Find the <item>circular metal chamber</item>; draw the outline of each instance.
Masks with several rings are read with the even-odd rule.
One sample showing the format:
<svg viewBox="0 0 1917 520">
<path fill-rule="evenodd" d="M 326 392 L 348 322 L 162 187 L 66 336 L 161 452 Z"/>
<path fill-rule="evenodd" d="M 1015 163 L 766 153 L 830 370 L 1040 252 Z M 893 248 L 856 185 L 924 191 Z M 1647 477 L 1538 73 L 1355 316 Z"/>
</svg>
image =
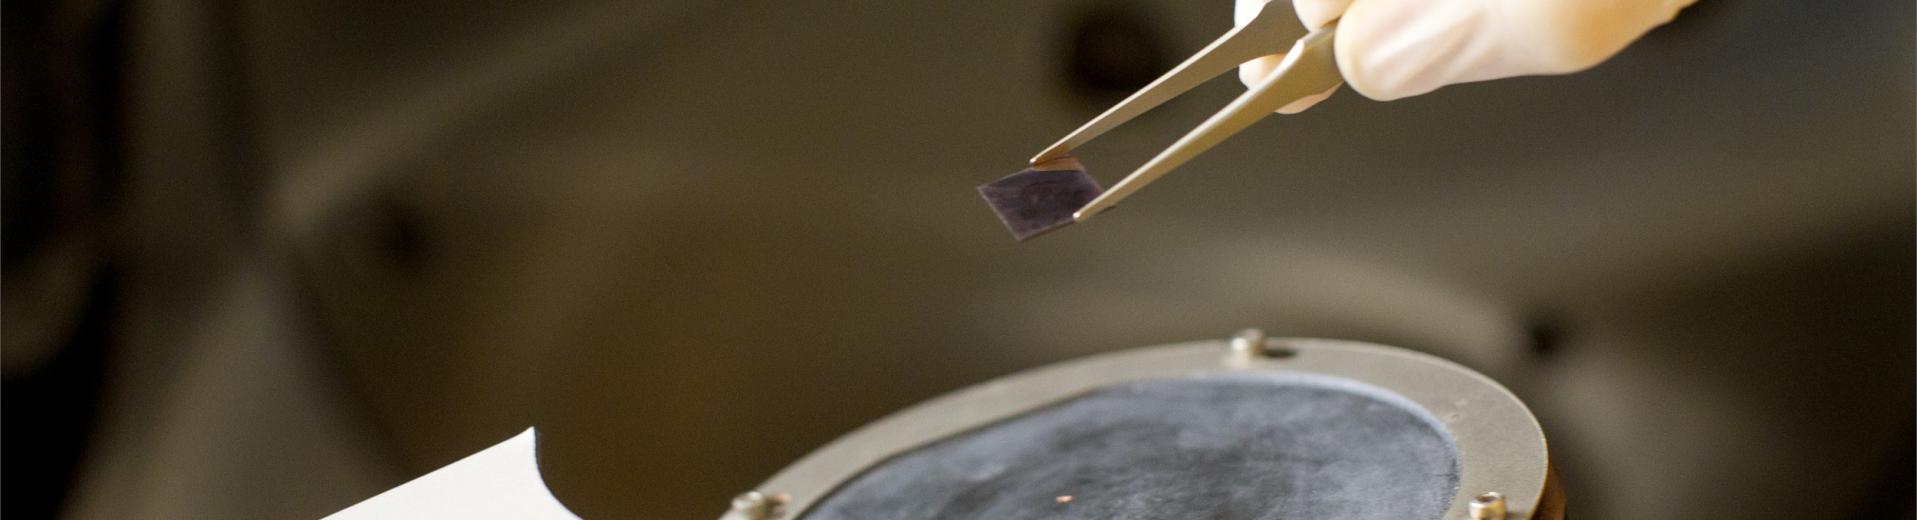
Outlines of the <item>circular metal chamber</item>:
<svg viewBox="0 0 1917 520">
<path fill-rule="evenodd" d="M 1502 518 L 1552 520 L 1562 516 L 1562 497 L 1551 480 L 1545 436 L 1526 406 L 1496 382 L 1449 361 L 1402 349 L 1348 341 L 1267 338 L 1253 329 L 1229 341 L 1203 341 L 1116 352 L 1042 367 L 976 385 L 909 408 L 841 437 L 781 471 L 751 492 L 780 499 L 777 515 L 734 509 L 726 518 L 770 518 L 787 515 L 816 520 L 879 518 L 1484 518 L 1488 510 L 1481 496 L 1497 496 Z"/>
</svg>

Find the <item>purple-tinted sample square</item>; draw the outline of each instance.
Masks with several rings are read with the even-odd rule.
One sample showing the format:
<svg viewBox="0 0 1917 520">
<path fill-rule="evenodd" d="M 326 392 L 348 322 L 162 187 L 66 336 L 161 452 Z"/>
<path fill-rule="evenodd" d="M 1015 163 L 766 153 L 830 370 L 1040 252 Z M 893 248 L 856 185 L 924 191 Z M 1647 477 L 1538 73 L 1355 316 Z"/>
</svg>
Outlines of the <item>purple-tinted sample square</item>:
<svg viewBox="0 0 1917 520">
<path fill-rule="evenodd" d="M 1103 190 L 1083 169 L 1053 170 L 1036 170 L 1028 168 L 1019 172 L 977 187 L 978 191 L 1016 238 L 1022 241 L 1074 222 L 1073 213 L 1098 196 Z"/>
</svg>

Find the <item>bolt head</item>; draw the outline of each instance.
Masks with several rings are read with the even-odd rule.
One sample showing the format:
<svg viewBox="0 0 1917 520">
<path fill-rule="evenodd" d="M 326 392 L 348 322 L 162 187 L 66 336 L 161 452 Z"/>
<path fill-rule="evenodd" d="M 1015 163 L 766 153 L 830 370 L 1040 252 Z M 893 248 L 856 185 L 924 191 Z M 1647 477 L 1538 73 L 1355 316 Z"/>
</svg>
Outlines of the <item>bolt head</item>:
<svg viewBox="0 0 1917 520">
<path fill-rule="evenodd" d="M 1469 504 L 1470 515 L 1473 520 L 1503 520 L 1507 513 L 1507 502 L 1505 496 L 1495 491 L 1482 493 L 1473 498 Z"/>
<path fill-rule="evenodd" d="M 789 495 L 785 494 L 769 495 L 756 491 L 749 491 L 736 496 L 732 501 L 730 512 L 740 517 L 758 520 L 765 520 L 779 517 L 784 514 L 784 506 L 789 500 Z"/>
<path fill-rule="evenodd" d="M 1263 355 L 1264 346 L 1266 337 L 1262 330 L 1254 328 L 1249 328 L 1240 331 L 1234 335 L 1230 343 L 1231 349 L 1236 355 L 1247 357 L 1257 357 Z"/>
</svg>

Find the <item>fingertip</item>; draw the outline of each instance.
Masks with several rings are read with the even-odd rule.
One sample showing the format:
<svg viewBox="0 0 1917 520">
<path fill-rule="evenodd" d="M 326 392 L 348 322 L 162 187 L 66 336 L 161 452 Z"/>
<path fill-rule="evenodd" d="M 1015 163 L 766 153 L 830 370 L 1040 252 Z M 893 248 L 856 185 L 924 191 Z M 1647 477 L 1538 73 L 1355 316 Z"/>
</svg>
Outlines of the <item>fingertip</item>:
<svg viewBox="0 0 1917 520">
<path fill-rule="evenodd" d="M 1449 83 L 1462 70 L 1473 70 L 1472 65 L 1486 59 L 1487 46 L 1461 44 L 1487 35 L 1472 25 L 1486 18 L 1473 9 L 1483 9 L 1483 3 L 1453 2 L 1435 4 L 1421 0 L 1369 0 L 1351 5 L 1339 22 L 1338 36 L 1334 42 L 1334 55 L 1345 82 L 1354 92 L 1373 100 L 1388 101 L 1428 92 Z"/>
<path fill-rule="evenodd" d="M 1319 28 L 1337 19 L 1344 13 L 1354 0 L 1293 0 L 1293 8 L 1300 22 L 1307 28 Z"/>
<path fill-rule="evenodd" d="M 1240 65 L 1238 72 L 1240 81 L 1248 88 L 1260 83 L 1274 71 L 1282 61 L 1285 55 L 1280 54 L 1257 58 Z"/>
<path fill-rule="evenodd" d="M 1278 109 L 1276 113 L 1288 115 L 1300 113 L 1321 102 L 1327 99 L 1335 93 L 1339 86 L 1334 86 L 1322 92 L 1299 99 Z"/>
</svg>

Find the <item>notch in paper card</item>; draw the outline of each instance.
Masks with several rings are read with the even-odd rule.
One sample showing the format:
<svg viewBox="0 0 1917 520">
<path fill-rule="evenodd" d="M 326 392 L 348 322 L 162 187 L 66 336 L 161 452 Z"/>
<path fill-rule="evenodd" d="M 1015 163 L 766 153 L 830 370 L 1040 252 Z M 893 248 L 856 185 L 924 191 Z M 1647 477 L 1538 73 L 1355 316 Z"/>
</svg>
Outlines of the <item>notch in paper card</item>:
<svg viewBox="0 0 1917 520">
<path fill-rule="evenodd" d="M 560 503 L 545 484 L 538 470 L 534 429 L 530 428 L 516 436 L 329 516 L 326 520 L 361 520 L 398 518 L 419 519 L 532 519 L 575 520 L 579 519 Z"/>
</svg>

